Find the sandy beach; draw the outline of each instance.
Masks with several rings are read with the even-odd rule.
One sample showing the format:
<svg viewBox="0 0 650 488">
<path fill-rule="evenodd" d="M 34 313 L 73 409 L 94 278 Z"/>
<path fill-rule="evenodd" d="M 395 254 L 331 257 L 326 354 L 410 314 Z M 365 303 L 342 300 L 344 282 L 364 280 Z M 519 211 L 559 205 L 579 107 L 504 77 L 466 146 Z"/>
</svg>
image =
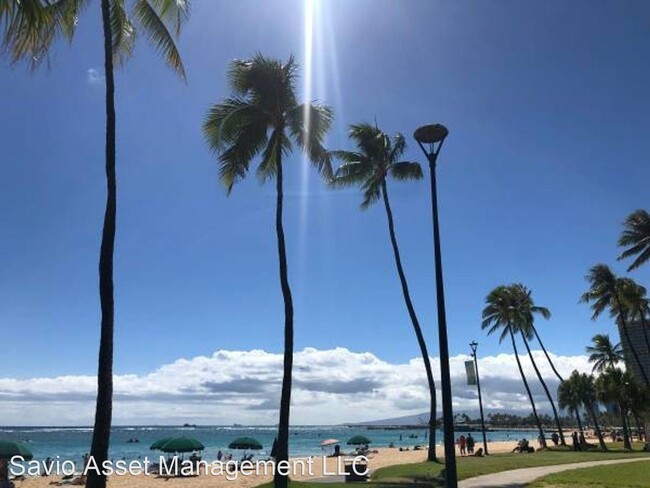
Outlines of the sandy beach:
<svg viewBox="0 0 650 488">
<path fill-rule="evenodd" d="M 113 475 L 109 477 L 109 485 L 116 488 L 129 488 L 134 487 L 151 488 L 161 486 L 168 488 L 200 488 L 215 487 L 250 488 L 272 480 L 272 475 L 255 475 L 245 476 L 239 475 L 233 480 L 228 480 L 225 474 L 221 475 L 202 474 L 194 477 L 180 477 L 166 478 L 151 474 L 134 476 L 129 474 L 122 476 Z M 395 448 L 379 448 L 369 456 L 369 467 L 371 471 L 387 466 L 399 464 L 422 462 L 426 460 L 426 452 L 422 450 L 407 450 L 401 451 Z M 337 471 L 337 458 L 323 458 L 318 456 L 313 458 L 312 465 L 312 473 L 299 473 L 291 477 L 295 479 L 302 480 L 321 478 Z M 54 486 L 61 480 L 61 476 L 52 476 L 48 477 L 29 477 L 23 481 L 17 481 L 17 487 L 24 488 L 41 488 Z M 516 445 L 516 441 L 505 441 L 503 442 L 492 442 L 487 445 L 491 453 L 510 452 Z M 296 458 L 302 459 L 305 464 L 308 458 Z M 439 454 L 444 450 L 439 446 Z M 477 448 L 481 446 L 478 442 Z"/>
</svg>

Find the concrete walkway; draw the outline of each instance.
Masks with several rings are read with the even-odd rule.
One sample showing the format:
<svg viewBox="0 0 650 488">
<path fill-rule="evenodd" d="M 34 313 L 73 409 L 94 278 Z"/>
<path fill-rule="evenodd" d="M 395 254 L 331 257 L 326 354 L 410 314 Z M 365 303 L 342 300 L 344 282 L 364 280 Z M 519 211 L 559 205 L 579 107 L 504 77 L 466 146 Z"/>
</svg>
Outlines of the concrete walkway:
<svg viewBox="0 0 650 488">
<path fill-rule="evenodd" d="M 608 460 L 576 463 L 557 465 L 526 468 L 500 472 L 466 479 L 459 482 L 459 488 L 521 488 L 541 477 L 555 473 L 576 469 L 613 464 L 620 464 L 622 463 L 650 461 L 650 458 L 634 458 L 636 459 Z"/>
</svg>

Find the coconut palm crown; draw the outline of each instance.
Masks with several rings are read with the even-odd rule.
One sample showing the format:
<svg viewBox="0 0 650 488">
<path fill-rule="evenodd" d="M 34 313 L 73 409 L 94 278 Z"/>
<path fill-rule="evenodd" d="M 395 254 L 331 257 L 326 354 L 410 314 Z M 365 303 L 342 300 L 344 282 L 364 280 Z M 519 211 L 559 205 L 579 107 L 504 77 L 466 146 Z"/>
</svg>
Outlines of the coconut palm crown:
<svg viewBox="0 0 650 488">
<path fill-rule="evenodd" d="M 368 123 L 350 125 L 349 136 L 357 147 L 357 151 L 332 151 L 332 155 L 343 162 L 331 183 L 335 186 L 360 186 L 363 193 L 362 208 L 366 208 L 380 199 L 382 187 L 389 176 L 397 180 L 418 180 L 424 176 L 421 167 L 418 162 L 401 161 L 406 147 L 406 142 L 404 136 L 398 132 L 392 138 L 377 127 Z"/>
<path fill-rule="evenodd" d="M 646 210 L 640 209 L 634 212 L 627 217 L 624 223 L 624 229 L 617 244 L 624 249 L 618 259 L 634 258 L 628 269 L 629 272 L 639 267 L 650 259 L 650 215 Z"/>
</svg>

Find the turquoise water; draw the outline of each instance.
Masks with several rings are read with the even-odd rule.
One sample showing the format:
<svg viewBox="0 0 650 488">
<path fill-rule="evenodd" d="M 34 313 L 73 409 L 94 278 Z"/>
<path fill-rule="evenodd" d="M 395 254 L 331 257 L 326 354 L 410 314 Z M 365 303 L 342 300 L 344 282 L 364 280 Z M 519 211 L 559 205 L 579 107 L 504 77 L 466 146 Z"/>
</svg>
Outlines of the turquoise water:
<svg viewBox="0 0 650 488">
<path fill-rule="evenodd" d="M 115 427 L 112 431 L 110 457 L 114 460 L 122 459 L 131 460 L 147 456 L 151 458 L 159 455 L 158 451 L 150 451 L 149 446 L 158 439 L 173 436 L 184 436 L 196 438 L 205 445 L 204 459 L 214 460 L 218 451 L 230 452 L 227 446 L 235 438 L 241 436 L 252 436 L 262 443 L 264 450 L 256 452 L 256 457 L 268 457 L 277 428 L 270 426 L 201 426 L 195 427 L 133 426 L 131 427 Z M 345 445 L 345 441 L 356 434 L 362 434 L 370 439 L 373 447 L 385 447 L 392 443 L 397 447 L 403 446 L 426 445 L 425 434 L 427 429 L 403 430 L 373 429 L 338 426 L 297 426 L 291 428 L 290 456 L 321 455 L 332 451 L 325 451 L 319 446 L 322 440 L 332 438 L 342 440 L 341 448 L 344 452 L 352 449 Z M 34 455 L 34 459 L 41 460 L 49 457 L 80 462 L 83 455 L 89 451 L 92 432 L 90 427 L 0 427 L 0 439 L 25 442 Z M 522 437 L 536 439 L 537 435 L 535 431 L 497 431 L 488 433 L 488 439 L 493 441 L 518 439 Z M 473 434 L 477 441 L 481 440 L 481 432 Z M 438 431 L 437 438 L 439 444 L 442 440 L 442 433 Z M 128 443 L 131 438 L 139 439 L 139 443 Z M 241 452 L 233 452 L 234 457 L 241 456 Z"/>
</svg>

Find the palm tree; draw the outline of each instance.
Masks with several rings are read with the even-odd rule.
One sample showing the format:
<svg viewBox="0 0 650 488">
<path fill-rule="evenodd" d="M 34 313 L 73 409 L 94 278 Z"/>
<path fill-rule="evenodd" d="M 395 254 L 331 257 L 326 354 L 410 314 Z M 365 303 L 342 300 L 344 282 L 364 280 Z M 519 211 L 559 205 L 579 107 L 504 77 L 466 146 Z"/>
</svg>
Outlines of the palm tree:
<svg viewBox="0 0 650 488">
<path fill-rule="evenodd" d="M 435 443 L 436 415 L 436 396 L 435 383 L 425 340 L 411 299 L 407 281 L 403 268 L 395 232 L 393 216 L 389 199 L 386 179 L 390 176 L 397 180 L 414 180 L 421 179 L 423 175 L 420 165 L 416 162 L 400 161 L 406 147 L 405 139 L 400 133 L 391 138 L 377 127 L 366 123 L 350 126 L 349 135 L 357 147 L 357 151 L 333 151 L 332 154 L 343 162 L 336 172 L 331 184 L 338 187 L 354 185 L 360 186 L 363 192 L 362 209 L 367 208 L 382 197 L 388 221 L 389 235 L 405 304 L 419 345 L 425 368 L 430 396 L 429 441 L 428 461 L 436 461 Z"/>
<path fill-rule="evenodd" d="M 627 268 L 629 272 L 639 267 L 650 259 L 650 215 L 646 210 L 638 209 L 627 217 L 624 223 L 624 229 L 617 244 L 625 249 L 618 258 L 620 260 L 634 256 L 635 258 L 631 265 Z"/>
<path fill-rule="evenodd" d="M 547 307 L 535 306 L 532 296 L 532 292 L 522 284 L 514 284 L 510 287 L 514 297 L 518 316 L 520 319 L 518 322 L 518 328 L 535 372 L 543 388 L 551 406 L 554 414 L 554 418 L 558 431 L 562 446 L 566 444 L 558 413 L 552 396 L 539 370 L 529 345 L 529 340 L 534 337 L 533 329 L 534 319 L 534 315 L 539 315 L 546 319 L 550 318 L 551 314 Z"/>
<path fill-rule="evenodd" d="M 594 376 L 581 373 L 579 377 L 578 386 L 578 390 L 583 402 L 583 405 L 591 417 L 599 442 L 600 448 L 603 450 L 607 450 L 603 435 L 599 425 L 596 407 L 598 400 Z"/>
<path fill-rule="evenodd" d="M 625 384 L 631 380 L 629 373 L 625 373 L 618 368 L 609 368 L 602 373 L 595 381 L 595 387 L 600 400 L 604 402 L 613 402 L 617 404 L 620 411 L 625 449 L 631 449 L 631 445 L 627 421 L 627 417 L 630 407 L 630 402 L 628 389 Z"/>
<path fill-rule="evenodd" d="M 596 396 L 593 376 L 573 371 L 570 377 L 559 385 L 558 390 L 558 401 L 561 408 L 566 408 L 572 410 L 576 413 L 576 417 L 580 419 L 579 413 L 579 408 L 582 407 L 587 411 L 594 425 L 595 430 L 601 450 L 608 450 L 604 440 L 602 432 L 599 425 L 596 410 L 597 397 Z M 583 432 L 583 427 L 579 420 L 578 425 L 582 434 Z"/>
<path fill-rule="evenodd" d="M 584 436 L 584 431 L 579 412 L 579 410 L 583 403 L 578 387 L 579 372 L 574 371 L 568 380 L 562 381 L 558 387 L 557 393 L 558 397 L 558 403 L 560 408 L 569 410 L 570 412 L 574 412 L 576 415 L 579 430 Z"/>
<path fill-rule="evenodd" d="M 591 320 L 595 320 L 605 309 L 609 309 L 611 316 L 616 318 L 616 321 L 622 336 L 624 336 L 631 352 L 644 380 L 646 386 L 650 386 L 650 382 L 644 369 L 637 351 L 633 343 L 630 338 L 627 323 L 627 319 L 629 311 L 625 306 L 622 299 L 622 290 L 626 284 L 619 279 L 607 265 L 599 264 L 591 268 L 586 277 L 590 284 L 590 289 L 582 295 L 581 302 L 586 303 L 592 303 L 591 308 L 593 312 Z"/>
<path fill-rule="evenodd" d="M 164 57 L 167 64 L 185 81 L 185 70 L 174 40 L 189 15 L 189 0 L 133 0 L 130 15 L 123 0 L 101 0 L 106 94 L 105 102 L 106 120 L 105 166 L 107 189 L 107 195 L 99 257 L 99 288 L 101 312 L 100 343 L 98 365 L 98 388 L 95 418 L 90 454 L 99 467 L 108 457 L 112 418 L 114 309 L 113 262 L 116 222 L 117 194 L 116 163 L 116 128 L 114 66 L 125 62 L 133 52 L 138 27 L 142 30 L 158 52 Z M 11 53 L 12 62 L 27 61 L 33 68 L 44 60 L 53 42 L 59 37 L 72 38 L 79 14 L 87 2 L 83 0 L 56 0 L 45 2 L 38 0 L 26 0 L 20 1 L 0 0 L 0 22 L 4 24 L 5 32 L 2 42 L 3 50 Z M 105 488 L 107 476 L 90 469 L 87 479 L 87 488 Z"/>
<path fill-rule="evenodd" d="M 647 319 L 650 312 L 650 303 L 646 296 L 646 289 L 630 278 L 620 278 L 621 299 L 625 308 L 629 311 L 630 319 L 639 321 L 642 329 L 647 352 L 650 354 L 650 340 L 648 332 L 649 325 Z"/>
<path fill-rule="evenodd" d="M 623 361 L 623 355 L 620 343 L 615 345 L 611 342 L 608 334 L 598 334 L 592 337 L 593 346 L 586 346 L 586 352 L 590 354 L 588 361 L 594 363 L 592 371 L 600 373 L 610 368 L 614 368 L 618 363 Z"/>
<path fill-rule="evenodd" d="M 236 60 L 231 63 L 228 75 L 233 96 L 211 107 L 204 121 L 203 130 L 207 144 L 217 157 L 220 179 L 230 193 L 234 184 L 247 175 L 251 161 L 260 155 L 260 162 L 256 172 L 262 182 L 275 178 L 276 184 L 276 215 L 275 222 L 281 287 L 284 303 L 284 357 L 276 456 L 277 462 L 288 461 L 289 424 L 293 357 L 294 315 L 292 297 L 288 276 L 287 258 L 283 225 L 283 158 L 292 151 L 292 140 L 302 149 L 316 169 L 327 178 L 331 178 L 332 174 L 329 156 L 321 144 L 332 122 L 332 111 L 327 107 L 312 103 L 298 104 L 296 99 L 295 84 L 298 68 L 292 55 L 286 63 L 266 58 L 259 54 L 249 60 Z M 275 487 L 286 488 L 288 477 L 278 469 L 275 476 Z"/>
<path fill-rule="evenodd" d="M 500 344 L 508 335 L 510 338 L 518 368 L 533 410 L 533 414 L 538 428 L 542 447 L 546 447 L 544 432 L 535 404 L 534 400 L 522 367 L 519 357 L 515 338 L 515 334 L 519 332 L 522 319 L 517 306 L 516 298 L 511 287 L 501 285 L 492 290 L 486 297 L 486 305 L 482 313 L 482 321 L 481 328 L 488 331 L 488 336 L 497 331 L 501 332 L 499 339 Z"/>
</svg>

